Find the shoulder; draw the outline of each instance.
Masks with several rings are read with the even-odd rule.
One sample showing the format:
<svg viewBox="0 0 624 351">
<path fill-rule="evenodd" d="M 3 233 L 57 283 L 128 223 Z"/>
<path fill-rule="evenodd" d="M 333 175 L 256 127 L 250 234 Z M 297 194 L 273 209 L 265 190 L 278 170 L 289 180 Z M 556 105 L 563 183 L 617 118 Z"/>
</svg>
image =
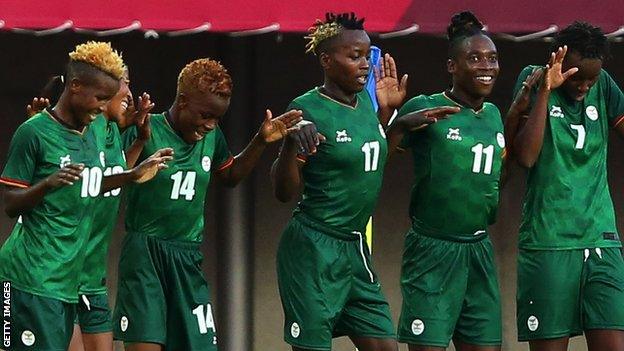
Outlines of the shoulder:
<svg viewBox="0 0 624 351">
<path fill-rule="evenodd" d="M 440 105 L 442 104 L 438 102 L 440 94 L 428 95 L 419 95 L 410 99 L 403 105 L 399 111 L 399 115 L 403 115 L 409 113 L 423 109 Z"/>
<path fill-rule="evenodd" d="M 317 88 L 314 88 L 301 95 L 297 97 L 290 103 L 290 107 L 293 108 L 303 108 L 311 106 L 319 100 L 319 95 L 317 91 Z"/>
</svg>

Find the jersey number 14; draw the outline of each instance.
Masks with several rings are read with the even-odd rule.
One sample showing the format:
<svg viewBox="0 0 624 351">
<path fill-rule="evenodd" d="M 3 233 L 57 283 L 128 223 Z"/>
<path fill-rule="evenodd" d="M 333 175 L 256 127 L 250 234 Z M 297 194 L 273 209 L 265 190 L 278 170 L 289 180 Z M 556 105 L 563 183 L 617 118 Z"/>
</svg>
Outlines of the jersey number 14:
<svg viewBox="0 0 624 351">
<path fill-rule="evenodd" d="M 173 174 L 169 177 L 173 180 L 173 186 L 171 192 L 170 198 L 173 200 L 178 200 L 182 195 L 186 201 L 192 201 L 194 197 L 195 191 L 196 171 L 190 171 L 186 172 L 182 171 L 179 171 Z"/>
</svg>

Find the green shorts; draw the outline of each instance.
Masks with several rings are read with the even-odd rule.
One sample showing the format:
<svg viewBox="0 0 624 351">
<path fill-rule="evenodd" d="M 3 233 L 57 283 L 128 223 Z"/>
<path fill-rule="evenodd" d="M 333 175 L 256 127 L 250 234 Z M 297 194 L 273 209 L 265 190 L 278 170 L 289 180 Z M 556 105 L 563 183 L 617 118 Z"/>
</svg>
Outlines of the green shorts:
<svg viewBox="0 0 624 351">
<path fill-rule="evenodd" d="M 492 245 L 488 237 L 476 242 L 466 243 L 438 239 L 418 234 L 411 230 L 406 235 L 402 266 L 401 283 L 403 302 L 398 329 L 398 338 L 400 342 L 416 345 L 447 347 L 451 339 L 457 339 L 463 342 L 476 345 L 500 345 L 502 341 L 502 328 L 500 296 Z"/>
<path fill-rule="evenodd" d="M 127 344 L 134 343 L 155 343 L 164 345 L 166 350 L 195 350 L 210 351 L 217 350 L 216 328 L 213 316 L 210 292 L 201 268 L 203 258 L 199 248 L 200 243 L 169 241 L 134 233 L 126 235 L 120 257 L 118 279 L 118 290 L 113 319 L 114 339 L 123 341 Z"/>
<path fill-rule="evenodd" d="M 80 325 L 81 332 L 85 334 L 92 334 L 107 333 L 112 331 L 112 319 L 111 312 L 108 301 L 108 296 L 106 292 L 99 294 L 81 294 L 77 308 L 77 314 L 74 323 Z"/>
<path fill-rule="evenodd" d="M 299 215 L 290 221 L 281 238 L 277 255 L 277 270 L 280 295 L 285 316 L 284 333 L 284 341 L 296 347 L 317 350 L 330 350 L 332 338 L 344 335 L 385 339 L 395 337 L 389 306 L 382 292 L 381 287 L 372 269 L 369 251 L 361 233 L 347 233 L 337 232 Z"/>
<path fill-rule="evenodd" d="M 570 250 L 528 250 L 520 249 L 518 260 L 517 316 L 518 336 L 519 341 L 524 341 L 580 335 L 584 330 L 601 329 L 624 330 L 624 262 L 620 248 L 593 248 Z"/>
<path fill-rule="evenodd" d="M 12 288 L 10 292 L 10 318 L 3 318 L 9 322 L 10 334 L 10 341 L 5 340 L 0 344 L 0 348 L 9 351 L 32 350 L 39 351 L 65 351 L 69 345 L 73 331 L 73 323 L 76 312 L 76 305 L 58 300 L 31 294 Z"/>
</svg>

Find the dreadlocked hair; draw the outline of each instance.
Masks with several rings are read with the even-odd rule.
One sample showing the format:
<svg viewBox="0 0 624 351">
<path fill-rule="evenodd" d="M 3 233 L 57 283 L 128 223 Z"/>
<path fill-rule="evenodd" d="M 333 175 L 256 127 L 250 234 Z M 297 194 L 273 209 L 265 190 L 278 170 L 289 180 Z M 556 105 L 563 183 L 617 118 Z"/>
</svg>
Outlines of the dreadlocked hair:
<svg viewBox="0 0 624 351">
<path fill-rule="evenodd" d="M 90 41 L 84 44 L 77 45 L 74 51 L 69 53 L 70 62 L 68 65 L 68 75 L 70 79 L 82 71 L 89 69 L 84 66 L 85 64 L 105 73 L 117 80 L 122 78 L 124 70 L 124 63 L 120 54 L 112 48 L 110 43 L 103 42 Z"/>
<path fill-rule="evenodd" d="M 483 31 L 484 26 L 471 11 L 464 11 L 459 13 L 454 14 L 451 19 L 451 22 L 447 28 L 447 34 L 449 42 L 449 47 L 448 49 L 449 57 L 455 57 L 458 45 L 465 39 L 477 35 L 488 35 Z"/>
<path fill-rule="evenodd" d="M 197 92 L 202 94 L 211 93 L 228 99 L 232 94 L 233 82 L 225 67 L 217 61 L 207 58 L 201 58 L 193 61 L 185 66 L 179 74 L 177 85 L 178 93 L 190 93 Z"/>
<path fill-rule="evenodd" d="M 562 30 L 554 36 L 553 50 L 556 50 L 560 47 L 567 45 L 568 49 L 577 52 L 583 58 L 606 60 L 609 56 L 609 43 L 601 28 L 592 25 L 586 22 L 576 21 L 571 24 Z"/>
<path fill-rule="evenodd" d="M 364 30 L 363 22 L 366 20 L 363 18 L 359 20 L 353 12 L 349 13 L 335 14 L 328 11 L 324 22 L 319 19 L 317 19 L 314 25 L 308 29 L 309 34 L 303 38 L 308 40 L 306 46 L 306 53 L 311 52 L 317 54 L 320 52 L 319 47 L 321 43 L 340 34 L 344 30 Z"/>
</svg>

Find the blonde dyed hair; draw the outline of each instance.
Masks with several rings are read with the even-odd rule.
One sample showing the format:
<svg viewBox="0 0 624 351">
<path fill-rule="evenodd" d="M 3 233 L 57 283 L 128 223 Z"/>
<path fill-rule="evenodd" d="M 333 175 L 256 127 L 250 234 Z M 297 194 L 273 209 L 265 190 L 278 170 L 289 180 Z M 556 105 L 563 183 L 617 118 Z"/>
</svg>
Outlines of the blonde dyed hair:
<svg viewBox="0 0 624 351">
<path fill-rule="evenodd" d="M 202 94 L 209 93 L 215 94 L 222 97 L 228 98 L 232 96 L 233 83 L 231 77 L 224 66 L 218 61 L 207 58 L 203 58 L 192 61 L 183 68 L 178 77 L 177 87 L 178 93 L 198 93 Z"/>
<path fill-rule="evenodd" d="M 86 63 L 110 75 L 118 80 L 122 78 L 124 73 L 125 67 L 121 54 L 112 48 L 111 44 L 107 42 L 103 42 L 89 41 L 89 42 L 82 44 L 76 46 L 75 50 L 69 53 L 69 57 L 71 61 Z"/>
</svg>

